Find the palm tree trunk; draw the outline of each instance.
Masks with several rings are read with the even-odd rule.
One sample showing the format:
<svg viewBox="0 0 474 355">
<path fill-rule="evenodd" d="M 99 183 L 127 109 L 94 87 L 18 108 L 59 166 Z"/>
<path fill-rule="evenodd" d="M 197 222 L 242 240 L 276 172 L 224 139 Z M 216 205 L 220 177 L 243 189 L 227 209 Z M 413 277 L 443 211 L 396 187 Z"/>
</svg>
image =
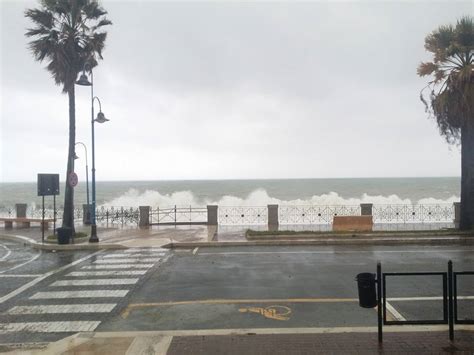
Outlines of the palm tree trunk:
<svg viewBox="0 0 474 355">
<path fill-rule="evenodd" d="M 469 230 L 474 229 L 474 120 L 467 120 L 461 131 L 461 178 L 461 204 L 460 227 L 461 230 Z"/>
<path fill-rule="evenodd" d="M 75 89 L 73 84 L 68 91 L 69 105 L 69 137 L 68 158 L 65 189 L 64 209 L 62 226 L 72 228 L 74 233 L 74 188 L 70 187 L 68 182 L 68 178 L 71 172 L 74 172 L 74 164 L 75 142 Z"/>
</svg>

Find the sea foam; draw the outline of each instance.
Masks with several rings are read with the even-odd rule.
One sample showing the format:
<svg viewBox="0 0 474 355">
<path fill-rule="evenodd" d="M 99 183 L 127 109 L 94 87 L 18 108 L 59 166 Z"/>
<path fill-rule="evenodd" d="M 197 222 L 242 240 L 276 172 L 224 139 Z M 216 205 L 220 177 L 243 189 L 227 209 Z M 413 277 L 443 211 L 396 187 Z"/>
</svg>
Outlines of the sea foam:
<svg viewBox="0 0 474 355">
<path fill-rule="evenodd" d="M 269 204 L 288 205 L 327 205 L 331 206 L 338 205 L 358 205 L 362 203 L 371 203 L 379 205 L 400 205 L 423 204 L 443 204 L 457 202 L 460 200 L 458 196 L 452 196 L 446 199 L 439 199 L 428 197 L 413 201 L 407 198 L 403 199 L 396 195 L 380 196 L 382 195 L 369 195 L 365 193 L 358 197 L 345 198 L 341 196 L 336 192 L 330 192 L 326 194 L 314 195 L 308 199 L 283 200 L 269 196 L 265 189 L 256 189 L 245 197 L 240 197 L 229 195 L 221 196 L 218 200 L 206 199 L 200 199 L 195 196 L 192 191 L 178 191 L 168 194 L 163 194 L 158 191 L 152 190 L 148 190 L 141 192 L 136 189 L 130 189 L 126 193 L 103 204 L 103 206 L 125 206 L 129 207 L 148 206 L 165 208 L 175 206 L 181 207 L 188 206 L 196 207 L 209 205 L 230 206 L 265 206 Z"/>
</svg>

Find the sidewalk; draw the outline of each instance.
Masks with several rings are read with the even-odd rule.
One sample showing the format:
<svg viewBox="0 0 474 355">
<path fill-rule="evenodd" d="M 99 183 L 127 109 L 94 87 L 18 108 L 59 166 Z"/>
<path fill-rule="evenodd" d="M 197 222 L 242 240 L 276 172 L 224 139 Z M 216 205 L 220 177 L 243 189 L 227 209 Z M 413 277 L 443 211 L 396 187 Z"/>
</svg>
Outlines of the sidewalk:
<svg viewBox="0 0 474 355">
<path fill-rule="evenodd" d="M 204 355 L 221 354 L 249 355 L 254 354 L 385 354 L 474 354 L 474 326 L 455 331 L 455 341 L 451 343 L 445 328 L 437 326 L 404 326 L 394 328 L 385 327 L 383 344 L 378 344 L 376 327 L 344 328 L 295 328 L 273 329 L 238 329 L 174 331 L 103 333 L 80 333 L 51 344 L 42 350 L 22 351 L 26 354 L 97 354 L 105 355 L 136 354 L 164 354 L 173 355 L 196 354 Z"/>
</svg>

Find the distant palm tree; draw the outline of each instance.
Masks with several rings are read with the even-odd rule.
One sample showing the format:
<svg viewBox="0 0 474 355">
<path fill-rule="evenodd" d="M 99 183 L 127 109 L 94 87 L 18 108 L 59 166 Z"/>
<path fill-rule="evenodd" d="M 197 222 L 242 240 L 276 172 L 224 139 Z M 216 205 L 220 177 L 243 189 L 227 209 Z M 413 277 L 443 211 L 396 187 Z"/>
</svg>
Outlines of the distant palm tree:
<svg viewBox="0 0 474 355">
<path fill-rule="evenodd" d="M 461 205 L 460 228 L 464 230 L 474 229 L 474 22 L 472 17 L 466 16 L 457 21 L 456 26 L 447 25 L 439 27 L 425 38 L 425 49 L 433 54 L 433 61 L 421 63 L 418 68 L 418 75 L 423 77 L 431 74 L 434 78 L 422 92 L 420 97 L 430 115 L 436 119 L 440 132 L 450 144 L 461 143 Z M 430 88 L 430 93 L 427 99 L 423 96 L 423 91 Z"/>
<path fill-rule="evenodd" d="M 56 84 L 62 86 L 62 92 L 68 94 L 69 102 L 69 143 L 66 178 L 74 169 L 75 123 L 75 80 L 87 61 L 91 67 L 97 66 L 97 59 L 102 59 L 102 51 L 104 47 L 107 34 L 101 31 L 103 27 L 112 24 L 105 16 L 107 12 L 95 1 L 91 0 L 41 0 L 39 9 L 26 9 L 25 16 L 33 21 L 34 27 L 26 31 L 26 36 L 34 39 L 28 44 L 36 60 L 40 62 L 47 61 L 46 69 L 51 73 Z M 74 190 L 66 183 L 62 226 L 74 228 Z"/>
</svg>

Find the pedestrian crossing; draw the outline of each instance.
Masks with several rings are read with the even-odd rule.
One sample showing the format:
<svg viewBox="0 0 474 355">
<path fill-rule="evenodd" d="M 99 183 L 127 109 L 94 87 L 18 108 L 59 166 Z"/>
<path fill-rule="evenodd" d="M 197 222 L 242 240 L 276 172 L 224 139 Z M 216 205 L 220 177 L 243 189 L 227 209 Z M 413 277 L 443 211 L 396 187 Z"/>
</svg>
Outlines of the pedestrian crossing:
<svg viewBox="0 0 474 355">
<path fill-rule="evenodd" d="M 19 332 L 34 333 L 54 333 L 95 331 L 107 314 L 113 311 L 121 300 L 129 294 L 143 276 L 159 263 L 165 260 L 169 252 L 161 248 L 131 248 L 126 250 L 102 252 L 90 260 L 80 264 L 72 270 L 53 282 L 22 300 L 0 315 L 0 320 L 7 318 L 8 322 L 0 322 L 0 334 L 7 334 Z"/>
</svg>

